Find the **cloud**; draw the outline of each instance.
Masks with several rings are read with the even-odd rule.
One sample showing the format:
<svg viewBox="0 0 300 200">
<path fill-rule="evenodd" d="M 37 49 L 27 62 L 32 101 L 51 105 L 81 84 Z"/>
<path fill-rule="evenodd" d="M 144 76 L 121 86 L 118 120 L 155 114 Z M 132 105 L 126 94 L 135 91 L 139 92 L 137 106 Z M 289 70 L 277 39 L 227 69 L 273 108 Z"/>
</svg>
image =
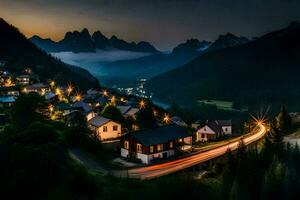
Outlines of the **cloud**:
<svg viewBox="0 0 300 200">
<path fill-rule="evenodd" d="M 121 50 L 111 49 L 109 50 L 98 50 L 94 53 L 79 53 L 67 52 L 51 53 L 54 57 L 58 58 L 64 62 L 72 65 L 81 66 L 83 65 L 89 67 L 96 67 L 99 65 L 111 62 L 122 60 L 128 60 L 135 59 L 146 56 L 150 55 L 150 53 L 146 53 L 127 51 Z"/>
</svg>

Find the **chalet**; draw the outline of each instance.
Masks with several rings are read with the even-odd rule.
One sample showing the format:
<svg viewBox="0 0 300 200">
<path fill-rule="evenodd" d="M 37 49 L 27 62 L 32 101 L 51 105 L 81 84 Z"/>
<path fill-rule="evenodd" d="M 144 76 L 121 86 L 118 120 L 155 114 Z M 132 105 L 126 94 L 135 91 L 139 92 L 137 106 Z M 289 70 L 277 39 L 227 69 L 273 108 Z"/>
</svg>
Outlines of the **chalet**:
<svg viewBox="0 0 300 200">
<path fill-rule="evenodd" d="M 101 116 L 97 116 L 88 121 L 88 125 L 90 129 L 94 132 L 101 141 L 115 139 L 120 137 L 121 135 L 121 124 L 118 123 L 111 120 L 112 119 L 105 118 Z"/>
<path fill-rule="evenodd" d="M 117 106 L 117 107 L 120 111 L 122 115 L 126 118 L 127 117 L 131 117 L 135 118 L 137 113 L 141 110 L 140 109 L 131 107 L 132 106 Z"/>
<path fill-rule="evenodd" d="M 140 159 L 143 164 L 149 164 L 154 161 L 160 159 L 165 159 L 175 155 L 180 151 L 191 149 L 192 139 L 192 135 L 184 128 L 175 124 L 170 124 L 168 125 L 162 126 L 151 129 L 135 131 L 127 134 L 121 137 L 121 156 L 123 157 Z"/>
<path fill-rule="evenodd" d="M 16 76 L 16 80 L 17 80 L 19 84 L 24 85 L 28 85 L 30 82 L 30 75 L 21 75 L 17 77 Z"/>
<path fill-rule="evenodd" d="M 206 125 L 198 129 L 196 133 L 196 141 L 205 141 L 214 140 L 220 137 L 227 135 L 231 135 L 232 131 L 231 120 L 216 120 L 214 121 L 208 122 Z"/>
</svg>

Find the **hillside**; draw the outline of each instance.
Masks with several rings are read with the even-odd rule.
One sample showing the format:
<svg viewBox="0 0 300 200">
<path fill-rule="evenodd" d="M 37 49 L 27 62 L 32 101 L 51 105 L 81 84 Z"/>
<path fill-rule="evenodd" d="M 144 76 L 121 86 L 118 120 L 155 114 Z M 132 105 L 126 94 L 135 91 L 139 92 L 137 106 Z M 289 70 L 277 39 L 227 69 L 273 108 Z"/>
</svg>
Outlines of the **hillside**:
<svg viewBox="0 0 300 200">
<path fill-rule="evenodd" d="M 77 85 L 82 89 L 87 89 L 94 86 L 98 83 L 94 77 L 90 73 L 85 70 L 80 68 L 67 65 L 60 61 L 52 57 L 46 53 L 42 51 L 32 43 L 21 33 L 17 29 L 0 18 L 0 60 L 6 61 L 8 70 L 12 72 L 21 72 L 26 68 L 31 67 L 34 73 L 40 76 L 41 81 L 46 81 L 49 79 L 54 79 L 61 83 L 66 83 L 71 82 Z"/>
<path fill-rule="evenodd" d="M 187 64 L 174 70 L 150 79 L 146 87 L 157 97 L 170 102 L 194 103 L 199 99 L 210 99 L 229 100 L 248 105 L 260 103 L 287 103 L 299 106 L 300 88 L 300 81 L 299 77 L 300 69 L 300 24 L 296 22 L 284 29 L 270 33 L 254 41 L 241 45 L 229 48 L 208 52 L 199 57 Z"/>
</svg>

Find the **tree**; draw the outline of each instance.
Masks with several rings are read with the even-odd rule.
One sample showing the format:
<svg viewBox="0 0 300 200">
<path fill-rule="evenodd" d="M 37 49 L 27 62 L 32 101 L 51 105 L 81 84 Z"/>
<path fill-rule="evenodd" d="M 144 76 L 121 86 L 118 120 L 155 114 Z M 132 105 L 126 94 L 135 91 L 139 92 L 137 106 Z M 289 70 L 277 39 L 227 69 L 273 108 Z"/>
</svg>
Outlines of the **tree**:
<svg viewBox="0 0 300 200">
<path fill-rule="evenodd" d="M 120 111 L 116 106 L 109 104 L 107 104 L 104 108 L 101 113 L 102 116 L 121 123 L 124 121 L 124 118 Z"/>
<path fill-rule="evenodd" d="M 280 132 L 284 134 L 288 134 L 291 130 L 292 126 L 291 122 L 291 118 L 287 111 L 285 106 L 282 106 L 281 109 L 280 113 L 276 116 L 276 126 L 279 130 Z"/>
<path fill-rule="evenodd" d="M 275 119 L 270 125 L 270 136 L 271 142 L 274 148 L 274 151 L 280 154 L 281 154 L 284 148 L 283 138 L 283 134 L 282 133 L 276 125 L 277 120 Z"/>
<path fill-rule="evenodd" d="M 42 120 L 42 115 L 39 113 L 37 111 L 45 106 L 45 103 L 43 97 L 36 93 L 30 93 L 28 94 L 21 94 L 16 101 L 13 107 L 12 108 L 11 115 L 12 123 L 17 129 L 22 130 L 26 129 L 32 122 Z"/>
<path fill-rule="evenodd" d="M 137 115 L 137 123 L 140 129 L 141 128 L 154 128 L 152 127 L 156 126 L 156 120 L 153 111 L 153 105 L 151 101 L 146 101 L 144 108 L 141 108 L 141 109 Z"/>
</svg>

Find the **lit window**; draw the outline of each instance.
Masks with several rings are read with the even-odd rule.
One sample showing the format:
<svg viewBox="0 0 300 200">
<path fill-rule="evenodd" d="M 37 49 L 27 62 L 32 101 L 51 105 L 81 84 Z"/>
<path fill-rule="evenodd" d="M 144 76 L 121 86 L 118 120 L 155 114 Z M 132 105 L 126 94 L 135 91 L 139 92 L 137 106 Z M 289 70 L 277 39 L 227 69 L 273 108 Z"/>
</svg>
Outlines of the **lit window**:
<svg viewBox="0 0 300 200">
<path fill-rule="evenodd" d="M 157 151 L 163 151 L 163 144 L 158 144 L 157 147 Z"/>
<path fill-rule="evenodd" d="M 178 139 L 178 142 L 182 142 L 183 141 L 180 137 L 180 139 Z"/>
<path fill-rule="evenodd" d="M 154 147 L 152 146 L 150 146 L 150 153 L 153 153 L 154 151 Z"/>
<path fill-rule="evenodd" d="M 124 147 L 125 149 L 129 149 L 129 141 L 124 141 Z"/>
<path fill-rule="evenodd" d="M 116 125 L 113 126 L 113 131 L 118 131 L 118 126 Z"/>
<path fill-rule="evenodd" d="M 103 132 L 107 132 L 107 126 L 104 126 L 103 128 Z"/>
<path fill-rule="evenodd" d="M 169 145 L 170 145 L 170 148 L 173 148 L 173 142 L 171 141 Z"/>
<path fill-rule="evenodd" d="M 142 152 L 142 145 L 141 144 L 137 144 L 137 152 Z"/>
</svg>

